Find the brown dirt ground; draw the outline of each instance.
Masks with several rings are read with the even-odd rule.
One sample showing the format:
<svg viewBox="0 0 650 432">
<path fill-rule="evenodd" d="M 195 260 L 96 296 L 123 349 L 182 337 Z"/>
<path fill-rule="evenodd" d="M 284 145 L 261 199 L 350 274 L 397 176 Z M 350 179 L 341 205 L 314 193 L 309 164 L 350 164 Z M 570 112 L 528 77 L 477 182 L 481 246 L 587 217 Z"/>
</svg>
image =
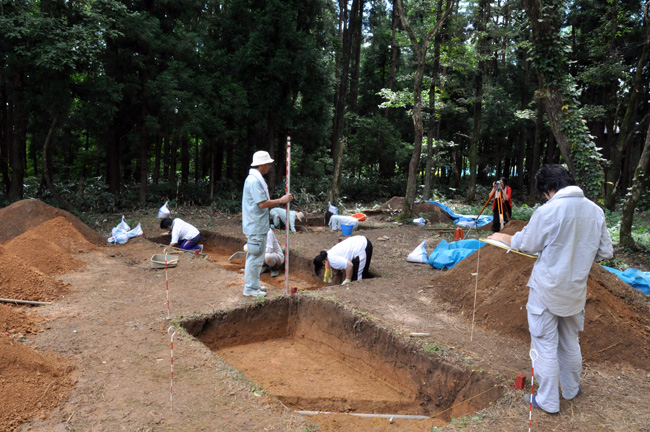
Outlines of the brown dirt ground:
<svg viewBox="0 0 650 432">
<path fill-rule="evenodd" d="M 342 415 L 300 416 L 267 393 L 257 391 L 257 385 L 180 328 L 170 326 L 187 316 L 200 316 L 259 302 L 241 295 L 243 278 L 241 263 L 227 261 L 227 256 L 244 245 L 240 218 L 194 209 L 183 209 L 177 214 L 202 229 L 209 259 L 196 259 L 190 254 L 180 255 L 178 266 L 166 272 L 149 268 L 151 255 L 162 253 L 162 237 L 154 214 L 133 214 L 147 235 L 120 246 L 106 246 L 107 231 L 99 235 L 70 214 L 33 200 L 25 200 L 0 210 L 3 229 L 0 250 L 0 297 L 54 302 L 48 306 L 30 307 L 1 304 L 0 371 L 0 430 L 43 431 L 253 431 L 336 431 L 431 430 L 437 422 L 375 419 L 370 420 Z M 367 236 L 375 245 L 371 269 L 375 277 L 346 286 L 324 286 L 310 278 L 310 261 L 319 251 L 335 244 L 341 236 L 317 225 L 291 235 L 290 284 L 313 289 L 299 294 L 329 299 L 356 311 L 397 334 L 427 333 L 431 336 L 414 339 L 414 344 L 426 343 L 473 371 L 485 371 L 502 380 L 505 396 L 478 414 L 459 418 L 441 430 L 520 431 L 528 427 L 528 408 L 522 401 L 522 392 L 511 387 L 517 374 L 531 375 L 525 314 L 526 286 L 533 260 L 487 245 L 449 271 L 433 270 L 429 265 L 407 263 L 404 258 L 424 239 L 430 253 L 442 237 L 451 242 L 453 235 L 427 228 L 388 222 L 386 216 L 368 211 L 369 220 L 361 223 L 359 233 Z M 650 387 L 650 303 L 647 297 L 596 266 L 590 277 L 586 329 L 580 340 L 584 352 L 583 395 L 572 401 L 562 401 L 560 415 L 533 412 L 533 430 L 650 431 L 650 411 L 646 405 Z M 50 252 L 40 258 L 59 263 L 50 268 L 17 256 L 16 251 L 31 257 L 36 244 Z M 273 279 L 264 274 L 270 297 L 284 295 L 284 276 Z M 173 407 L 170 403 L 170 333 L 174 331 Z M 31 241 L 22 248 L 13 249 L 23 235 Z M 506 229 L 516 231 L 523 225 L 515 220 Z M 172 321 L 167 320 L 167 297 Z M 77 261 L 81 266 L 64 267 Z"/>
</svg>

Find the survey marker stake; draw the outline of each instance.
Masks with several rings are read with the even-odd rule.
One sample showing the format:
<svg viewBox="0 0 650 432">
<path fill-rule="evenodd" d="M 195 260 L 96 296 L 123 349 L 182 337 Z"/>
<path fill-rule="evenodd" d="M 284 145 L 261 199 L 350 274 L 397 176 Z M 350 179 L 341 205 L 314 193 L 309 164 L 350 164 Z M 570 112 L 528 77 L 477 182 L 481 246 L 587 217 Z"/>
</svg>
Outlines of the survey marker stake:
<svg viewBox="0 0 650 432">
<path fill-rule="evenodd" d="M 165 258 L 165 272 L 166 292 L 167 313 L 167 318 L 169 321 L 170 317 L 170 312 L 169 291 L 168 278 L 167 253 L 167 249 L 165 248 L 163 252 L 164 252 Z"/>
<path fill-rule="evenodd" d="M 538 358 L 538 354 L 536 350 L 532 349 L 531 349 L 529 353 L 529 355 L 532 361 L 532 365 L 531 386 L 530 409 L 529 414 L 529 427 L 528 431 L 531 432 L 532 422 L 533 397 L 534 377 L 534 363 L 537 358 Z"/>
<path fill-rule="evenodd" d="M 289 250 L 290 216 L 290 202 L 287 202 L 286 207 L 286 218 L 285 231 L 286 235 L 285 258 L 285 294 L 289 294 Z M 286 194 L 290 194 L 290 148 L 291 150 L 290 136 L 287 136 L 286 153 Z"/>
<path fill-rule="evenodd" d="M 171 369 L 170 388 L 170 410 L 173 410 L 173 339 L 176 332 L 175 330 L 171 335 L 171 357 L 170 355 L 171 363 Z M 169 332 L 173 327 L 174 326 L 170 326 L 168 329 L 168 334 L 170 333 Z"/>
</svg>

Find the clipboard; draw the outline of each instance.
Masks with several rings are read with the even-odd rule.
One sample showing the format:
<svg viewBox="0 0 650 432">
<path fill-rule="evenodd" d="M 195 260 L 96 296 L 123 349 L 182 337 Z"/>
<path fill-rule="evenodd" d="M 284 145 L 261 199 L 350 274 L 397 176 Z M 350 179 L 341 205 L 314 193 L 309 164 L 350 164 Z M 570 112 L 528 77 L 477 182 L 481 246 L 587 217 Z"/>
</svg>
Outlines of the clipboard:
<svg viewBox="0 0 650 432">
<path fill-rule="evenodd" d="M 503 242 L 497 240 L 485 238 L 480 238 L 479 241 L 504 249 L 509 252 L 511 252 L 526 256 L 532 258 L 536 259 L 538 255 L 533 255 L 518 251 L 510 248 L 510 246 Z"/>
</svg>

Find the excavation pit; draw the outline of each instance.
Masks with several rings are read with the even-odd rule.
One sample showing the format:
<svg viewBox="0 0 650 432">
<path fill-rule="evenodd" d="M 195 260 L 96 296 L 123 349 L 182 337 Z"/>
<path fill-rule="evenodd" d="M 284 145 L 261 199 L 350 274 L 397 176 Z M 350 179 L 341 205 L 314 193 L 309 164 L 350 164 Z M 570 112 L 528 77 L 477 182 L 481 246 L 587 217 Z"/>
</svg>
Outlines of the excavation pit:
<svg viewBox="0 0 650 432">
<path fill-rule="evenodd" d="M 465 416 L 487 407 L 501 396 L 503 389 L 494 378 L 485 372 L 467 369 L 462 362 L 455 363 L 443 355 L 426 352 L 422 344 L 407 337 L 395 334 L 376 324 L 369 318 L 326 299 L 316 299 L 303 295 L 279 297 L 232 310 L 220 311 L 208 316 L 184 320 L 180 323 L 193 336 L 287 406 L 301 412 L 319 412 L 369 415 L 368 418 L 392 415 L 430 422 L 435 426 L 443 425 L 455 417 Z"/>
<path fill-rule="evenodd" d="M 235 237 L 204 230 L 201 234 L 201 242 L 204 246 L 203 252 L 207 255 L 207 260 L 215 263 L 226 270 L 243 274 L 245 266 L 245 256 L 230 259 L 234 253 L 242 251 L 246 241 L 246 237 Z M 323 282 L 323 278 L 315 276 L 313 264 L 313 257 L 306 257 L 290 251 L 290 268 L 289 287 L 295 287 L 298 291 L 313 290 L 332 284 Z M 279 277 L 273 277 L 268 273 L 260 274 L 260 281 L 280 290 L 286 290 L 284 268 L 281 268 Z M 148 238 L 150 241 L 164 245 L 168 245 L 170 239 L 169 235 Z M 277 237 L 281 247 L 284 247 L 283 231 L 279 231 Z M 341 274 L 334 278 L 334 284 L 342 283 Z M 371 264 L 370 278 L 376 277 L 373 273 Z M 175 250 L 173 253 L 182 253 Z"/>
</svg>

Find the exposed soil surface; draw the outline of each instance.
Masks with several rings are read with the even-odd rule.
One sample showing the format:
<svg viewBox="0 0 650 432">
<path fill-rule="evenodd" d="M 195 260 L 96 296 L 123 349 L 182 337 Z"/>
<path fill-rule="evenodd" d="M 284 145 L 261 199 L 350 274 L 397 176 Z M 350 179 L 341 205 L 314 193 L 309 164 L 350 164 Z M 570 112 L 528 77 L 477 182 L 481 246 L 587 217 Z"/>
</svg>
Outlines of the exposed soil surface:
<svg viewBox="0 0 650 432">
<path fill-rule="evenodd" d="M 442 238 L 452 242 L 454 235 L 437 229 L 394 223 L 390 215 L 400 204 L 396 196 L 387 212 L 369 211 L 355 234 L 365 235 L 373 242 L 372 278 L 343 286 L 327 286 L 312 275 L 311 259 L 337 242 L 341 234 L 317 225 L 322 215 L 309 215 L 307 229 L 290 235 L 290 287 L 298 287 L 298 298 L 326 302 L 349 313 L 338 318 L 333 312 L 319 315 L 315 323 L 298 327 L 314 341 L 295 350 L 289 348 L 297 339 L 261 337 L 276 321 L 256 318 L 252 312 L 282 300 L 287 285 L 283 276 L 262 275 L 270 294 L 265 300 L 242 297 L 243 259 L 227 261 L 245 242 L 239 218 L 199 209 L 183 209 L 174 213 L 201 229 L 207 259 L 167 250 L 179 255 L 178 265 L 165 271 L 151 269 L 151 255 L 162 253 L 170 237 L 161 235 L 155 213 L 126 215 L 131 226 L 141 222 L 146 238 L 133 238 L 125 245 L 107 245 L 108 231 L 96 233 L 74 216 L 34 200 L 22 201 L 0 210 L 0 298 L 52 302 L 42 307 L 0 303 L 0 407 L 0 430 L 48 431 L 316 431 L 401 431 L 461 428 L 472 431 L 524 431 L 528 426 L 529 409 L 522 399 L 524 392 L 513 387 L 517 374 L 531 375 L 525 310 L 526 284 L 534 260 L 487 244 L 449 271 L 434 270 L 430 265 L 406 263 L 406 256 L 423 240 L 430 253 Z M 650 431 L 650 303 L 647 297 L 596 265 L 589 280 L 585 330 L 581 338 L 584 361 L 581 397 L 562 402 L 559 416 L 533 411 L 533 430 Z M 371 347 L 370 341 L 337 343 L 366 324 L 385 331 L 374 338 L 392 338 L 427 365 L 450 364 L 462 372 L 414 386 L 400 384 L 399 372 L 385 372 L 401 348 L 390 348 L 370 364 L 378 373 L 371 377 L 349 354 Z M 234 311 L 253 331 L 230 345 L 203 343 L 195 328 L 184 329 L 180 322 L 205 322 Z M 383 414 L 369 404 L 340 405 L 351 381 L 368 381 L 363 400 L 369 401 L 383 388 L 394 396 L 383 408 L 411 414 L 427 413 L 428 419 L 418 420 L 356 417 L 353 413 Z M 282 397 L 280 385 L 300 373 L 313 383 L 313 397 L 331 400 L 330 408 L 340 414 L 296 414 L 302 402 Z M 475 375 L 496 386 L 502 396 L 494 401 L 474 383 L 464 386 L 466 393 L 451 391 Z M 416 394 L 432 394 L 432 387 L 448 388 L 452 407 L 443 413 L 443 403 L 429 398 L 417 399 Z M 350 320 L 351 330 L 336 338 L 321 336 L 334 319 Z M 340 364 L 354 367 L 360 373 L 337 378 Z M 434 208 L 416 212 L 440 216 L 437 225 L 451 222 Z M 404 363 L 431 373 L 439 369 L 409 360 Z M 522 223 L 514 220 L 505 228 L 512 233 L 522 228 Z M 460 410 L 459 406 L 471 400 L 477 413 Z M 234 367 L 245 354 L 251 367 Z M 403 401 L 419 400 L 417 408 L 407 408 Z M 278 232 L 278 240 L 284 244 L 284 232 Z"/>
</svg>

